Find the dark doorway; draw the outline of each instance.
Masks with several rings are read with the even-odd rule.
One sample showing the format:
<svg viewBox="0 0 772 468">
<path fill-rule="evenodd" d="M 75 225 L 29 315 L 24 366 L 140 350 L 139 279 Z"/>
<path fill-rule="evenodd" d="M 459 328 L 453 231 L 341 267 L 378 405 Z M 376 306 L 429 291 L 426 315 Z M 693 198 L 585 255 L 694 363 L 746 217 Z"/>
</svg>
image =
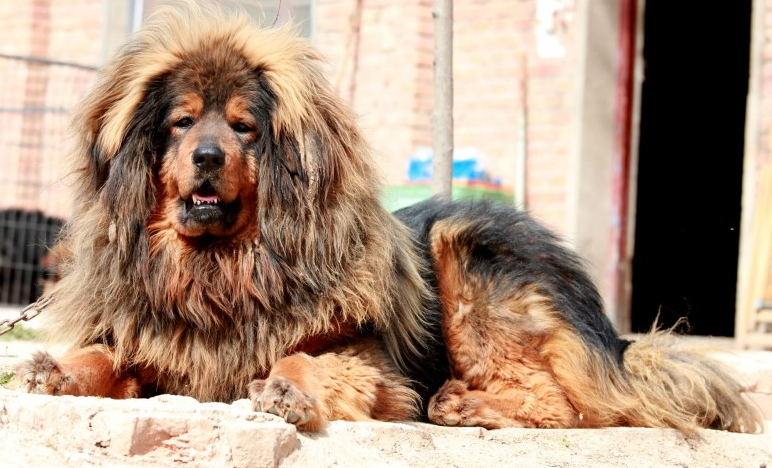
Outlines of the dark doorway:
<svg viewBox="0 0 772 468">
<path fill-rule="evenodd" d="M 738 0 L 719 5 L 694 2 L 646 2 L 644 41 L 645 74 L 642 91 L 639 161 L 632 299 L 632 329 L 637 332 L 649 330 L 658 313 L 660 325 L 671 326 L 681 317 L 689 318 L 690 334 L 728 336 L 733 335 L 738 258 L 746 99 L 748 90 L 751 14 L 751 0 Z"/>
</svg>

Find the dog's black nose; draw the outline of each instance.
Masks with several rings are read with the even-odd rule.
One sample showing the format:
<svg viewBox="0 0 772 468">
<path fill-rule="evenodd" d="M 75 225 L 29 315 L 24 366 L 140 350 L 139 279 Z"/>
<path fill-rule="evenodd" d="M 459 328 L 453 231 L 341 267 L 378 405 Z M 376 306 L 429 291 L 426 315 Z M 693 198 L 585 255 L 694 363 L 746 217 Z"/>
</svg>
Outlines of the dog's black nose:
<svg viewBox="0 0 772 468">
<path fill-rule="evenodd" d="M 198 168 L 202 170 L 215 170 L 220 168 L 225 165 L 226 159 L 225 154 L 219 146 L 215 145 L 202 145 L 194 150 L 192 157 L 193 164 Z"/>
</svg>

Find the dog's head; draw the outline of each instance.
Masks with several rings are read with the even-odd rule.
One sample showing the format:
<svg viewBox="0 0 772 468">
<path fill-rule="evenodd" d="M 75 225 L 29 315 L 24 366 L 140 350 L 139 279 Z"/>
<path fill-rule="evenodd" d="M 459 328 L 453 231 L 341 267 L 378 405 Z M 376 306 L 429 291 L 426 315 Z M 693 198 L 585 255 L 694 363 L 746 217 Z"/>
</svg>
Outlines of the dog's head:
<svg viewBox="0 0 772 468">
<path fill-rule="evenodd" d="M 158 180 L 161 194 L 159 214 L 178 233 L 187 238 L 206 236 L 231 236 L 245 231 L 248 226 L 255 226 L 258 157 L 269 152 L 272 132 L 270 116 L 275 106 L 275 97 L 260 71 L 254 70 L 239 56 L 215 56 L 204 54 L 190 62 L 180 64 L 162 78 L 161 83 L 150 95 L 151 101 L 165 103 L 164 120 L 158 128 Z"/>
<path fill-rule="evenodd" d="M 270 241 L 274 250 L 303 248 L 298 240 L 276 236 L 308 236 L 302 223 L 310 223 L 338 205 L 356 203 L 356 198 L 377 196 L 368 151 L 348 110 L 322 76 L 315 51 L 302 39 L 296 37 L 292 28 L 260 29 L 244 15 L 228 15 L 214 8 L 190 4 L 162 10 L 120 50 L 116 58 L 100 72 L 99 81 L 74 118 L 81 142 L 73 155 L 81 175 L 81 208 L 89 211 L 91 203 L 101 205 L 100 211 L 110 213 L 110 240 L 119 244 L 121 257 L 131 257 L 139 236 L 160 231 L 194 245 L 234 239 Z"/>
</svg>

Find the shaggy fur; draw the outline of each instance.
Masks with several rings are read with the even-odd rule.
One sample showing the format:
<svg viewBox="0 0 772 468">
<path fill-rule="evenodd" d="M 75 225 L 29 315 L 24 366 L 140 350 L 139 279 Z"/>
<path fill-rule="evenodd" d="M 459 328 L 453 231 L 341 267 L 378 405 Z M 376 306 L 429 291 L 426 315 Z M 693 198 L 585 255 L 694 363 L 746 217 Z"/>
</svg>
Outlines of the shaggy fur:
<svg viewBox="0 0 772 468">
<path fill-rule="evenodd" d="M 81 180 L 74 217 L 67 230 L 68 257 L 49 315 L 55 336 L 73 341 L 73 351 L 58 362 L 44 352 L 22 366 L 23 387 L 32 392 L 133 397 L 167 392 L 226 402 L 249 395 L 256 410 L 274 413 L 305 430 L 319 430 L 330 420 L 407 420 L 422 416 L 444 425 L 559 427 L 622 425 L 670 426 L 689 431 L 702 426 L 754 431 L 761 421 L 729 376 L 703 357 L 671 349 L 660 333 L 633 344 L 618 339 L 602 310 L 601 299 L 575 256 L 525 214 L 488 204 L 455 204 L 432 200 L 390 216 L 381 206 L 371 154 L 350 111 L 322 77 L 315 51 L 289 29 L 259 29 L 244 17 L 188 4 L 159 12 L 100 73 L 100 79 L 74 119 L 80 142 L 71 155 Z M 93 369 L 112 368 L 112 373 L 99 379 Z"/>
<path fill-rule="evenodd" d="M 680 347 L 669 333 L 654 331 L 635 343 L 618 338 L 604 313 L 599 294 L 584 271 L 580 259 L 561 246 L 558 239 L 523 213 L 489 203 L 450 203 L 432 200 L 401 210 L 395 214 L 415 231 L 425 259 L 434 266 L 425 279 L 437 289 L 443 312 L 442 328 L 453 377 L 431 398 L 428 417 L 438 424 L 499 427 L 574 427 L 633 426 L 674 427 L 687 431 L 708 427 L 744 432 L 764 428 L 757 409 L 745 399 L 731 373 L 703 354 Z"/>
<path fill-rule="evenodd" d="M 46 312 L 54 336 L 70 338 L 76 347 L 97 343 L 109 345 L 116 367 L 143 376 L 143 395 L 164 392 L 187 394 L 202 400 L 229 401 L 246 396 L 248 382 L 269 372 L 276 361 L 290 351 L 319 350 L 347 335 L 378 336 L 390 363 L 410 373 L 431 363 L 427 327 L 432 318 L 424 306 L 431 294 L 418 272 L 420 263 L 412 250 L 401 248 L 409 243 L 409 232 L 381 207 L 371 156 L 350 112 L 321 76 L 316 53 L 290 29 L 258 29 L 247 18 L 189 5 L 181 9 L 165 9 L 130 41 L 100 73 L 98 83 L 84 101 L 73 121 L 80 140 L 71 157 L 80 179 L 75 215 L 66 230 L 69 254 L 53 305 Z M 181 212 L 195 190 L 235 205 L 226 227 L 183 222 Z M 228 162 L 216 177 L 195 173 L 190 154 L 205 141 L 224 150 Z"/>
</svg>

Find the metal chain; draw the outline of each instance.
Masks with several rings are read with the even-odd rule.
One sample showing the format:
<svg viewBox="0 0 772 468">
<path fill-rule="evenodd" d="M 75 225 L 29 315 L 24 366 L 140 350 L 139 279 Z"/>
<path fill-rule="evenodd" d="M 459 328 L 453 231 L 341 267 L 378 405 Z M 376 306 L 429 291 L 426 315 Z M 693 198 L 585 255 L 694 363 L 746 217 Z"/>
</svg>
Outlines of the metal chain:
<svg viewBox="0 0 772 468">
<path fill-rule="evenodd" d="M 0 335 L 10 332 L 19 321 L 27 321 L 37 316 L 53 301 L 53 295 L 49 295 L 40 298 L 38 301 L 27 306 L 21 311 L 19 317 L 12 319 L 6 319 L 0 320 Z"/>
</svg>

